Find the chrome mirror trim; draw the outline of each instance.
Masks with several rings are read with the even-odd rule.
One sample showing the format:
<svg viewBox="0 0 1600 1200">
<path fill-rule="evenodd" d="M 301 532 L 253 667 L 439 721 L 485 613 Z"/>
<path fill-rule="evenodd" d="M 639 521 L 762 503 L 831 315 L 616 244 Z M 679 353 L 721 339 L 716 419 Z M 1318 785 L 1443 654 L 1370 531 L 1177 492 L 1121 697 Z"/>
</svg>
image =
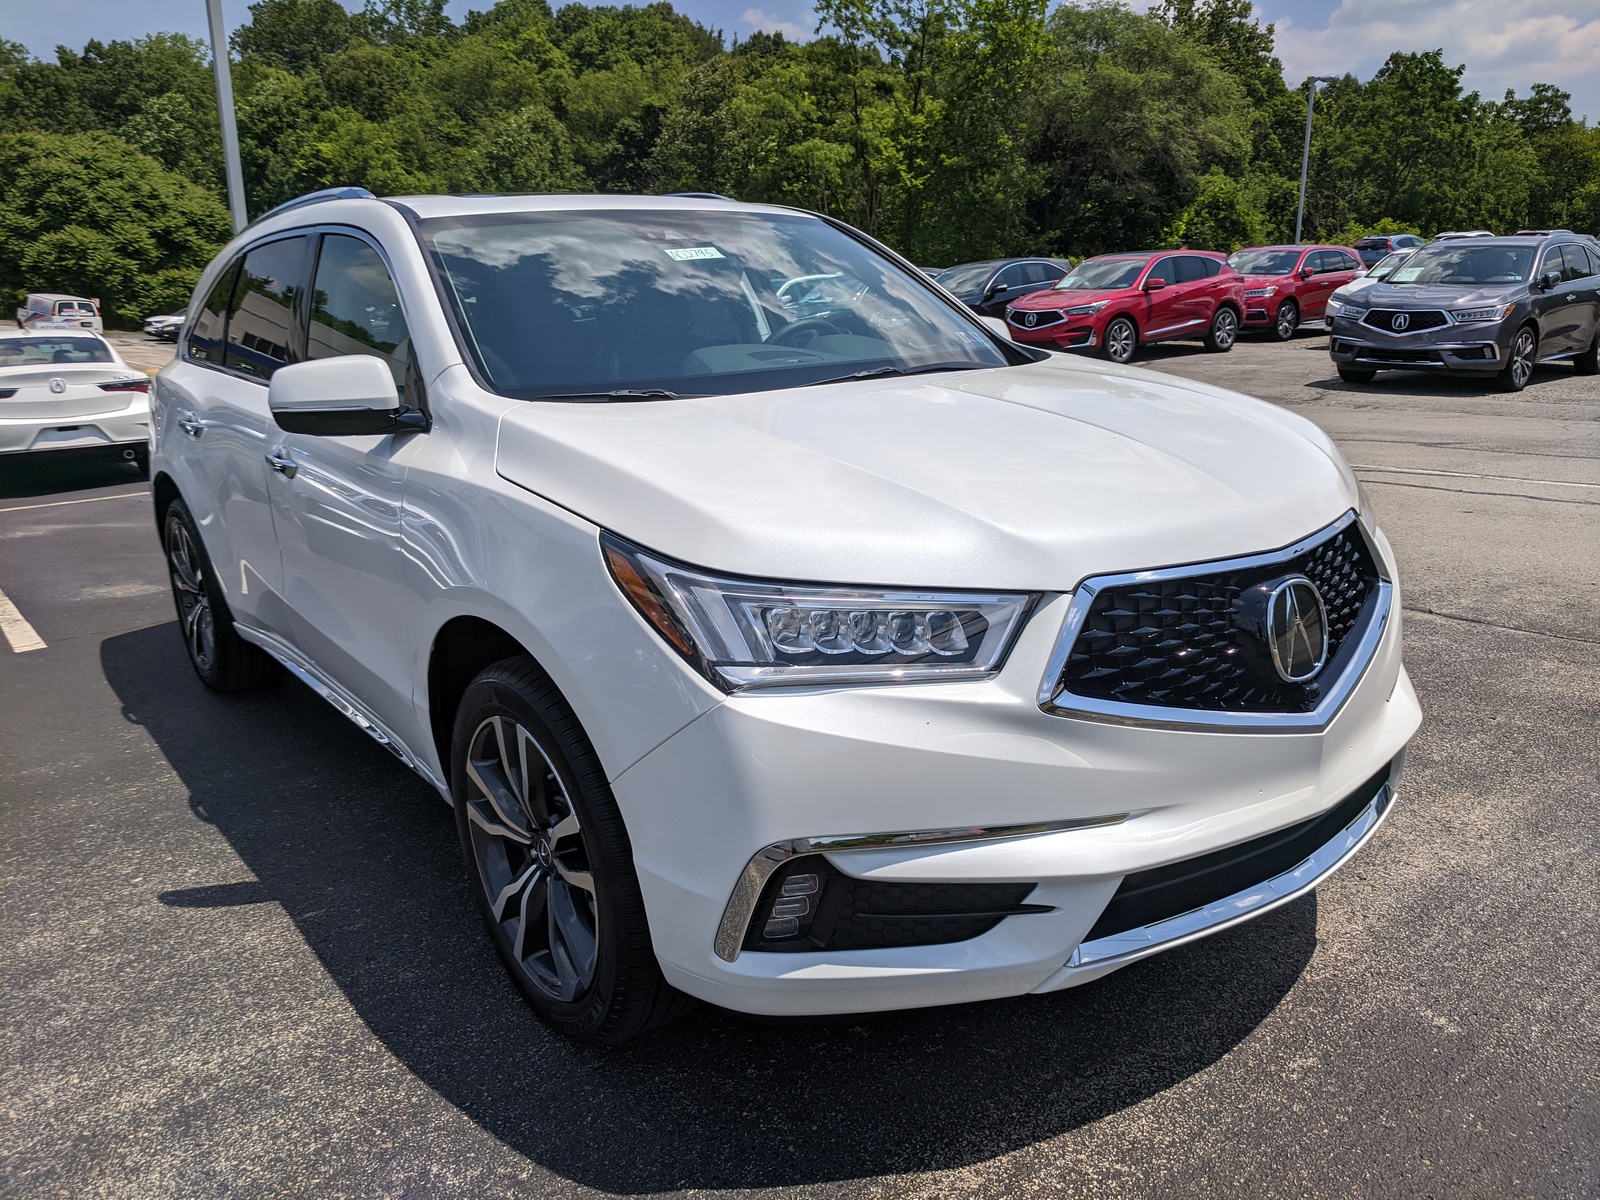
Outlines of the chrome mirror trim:
<svg viewBox="0 0 1600 1200">
<path fill-rule="evenodd" d="M 1122 814 L 1011 825 L 801 838 L 770 844 L 754 854 L 742 871 L 727 904 L 714 941 L 715 954 L 726 962 L 735 962 L 739 956 L 749 924 L 766 883 L 782 864 L 800 855 L 898 847 L 981 842 L 1118 824 L 1127 820 L 1131 814 Z"/>
<path fill-rule="evenodd" d="M 1366 672 L 1387 628 L 1393 600 L 1393 584 L 1382 575 L 1383 563 L 1352 509 L 1324 528 L 1283 549 L 1243 557 L 1150 570 L 1092 577 L 1081 583 L 1074 593 L 1038 690 L 1038 706 L 1050 715 L 1114 724 L 1192 731 L 1308 732 L 1322 729 L 1332 720 Z M 1379 571 L 1375 608 L 1342 675 L 1331 683 L 1315 709 L 1304 713 L 1251 713 L 1165 707 L 1104 700 L 1074 695 L 1058 685 L 1068 658 L 1097 595 L 1106 588 L 1277 565 L 1306 553 L 1355 522 Z"/>
</svg>

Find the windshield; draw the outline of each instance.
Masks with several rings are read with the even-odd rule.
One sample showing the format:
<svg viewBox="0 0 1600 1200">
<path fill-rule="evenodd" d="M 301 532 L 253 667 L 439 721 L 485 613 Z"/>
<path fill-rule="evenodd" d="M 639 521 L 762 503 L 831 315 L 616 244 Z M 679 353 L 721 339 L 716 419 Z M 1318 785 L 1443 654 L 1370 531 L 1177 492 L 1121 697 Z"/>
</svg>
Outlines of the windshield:
<svg viewBox="0 0 1600 1200">
<path fill-rule="evenodd" d="M 1411 251 L 1402 251 L 1390 254 L 1381 259 L 1367 272 L 1368 276 L 1381 279 L 1387 277 L 1403 262 L 1411 256 Z"/>
<path fill-rule="evenodd" d="M 959 293 L 975 290 L 984 285 L 997 268 L 998 264 L 991 262 L 980 262 L 960 265 L 945 269 L 936 276 L 937 281 L 949 290 Z"/>
<path fill-rule="evenodd" d="M 1533 264 L 1534 252 L 1530 247 L 1467 245 L 1457 243 L 1425 247 L 1416 251 L 1394 270 L 1387 280 L 1391 284 L 1448 284 L 1481 285 L 1519 283 L 1527 280 Z"/>
<path fill-rule="evenodd" d="M 1136 259 L 1117 258 L 1087 260 L 1073 269 L 1054 286 L 1058 290 L 1105 290 L 1127 288 L 1133 285 L 1149 260 L 1142 258 Z"/>
<path fill-rule="evenodd" d="M 1241 274 L 1250 275 L 1277 276 L 1291 274 L 1300 258 L 1300 250 L 1253 250 L 1236 252 L 1228 258 L 1228 264 Z"/>
<path fill-rule="evenodd" d="M 0 338 L 0 367 L 25 366 L 47 364 L 106 363 L 114 361 L 108 346 L 96 338 L 63 336 L 59 337 L 33 336 L 26 337 Z"/>
<path fill-rule="evenodd" d="M 469 349 L 495 391 L 518 398 L 577 396 L 603 398 L 615 393 L 729 394 L 803 385 L 860 373 L 994 367 L 1008 364 L 995 343 L 908 274 L 818 218 L 774 214 L 625 212 L 597 213 L 483 215 L 422 221 L 424 239 L 446 277 Z"/>
</svg>

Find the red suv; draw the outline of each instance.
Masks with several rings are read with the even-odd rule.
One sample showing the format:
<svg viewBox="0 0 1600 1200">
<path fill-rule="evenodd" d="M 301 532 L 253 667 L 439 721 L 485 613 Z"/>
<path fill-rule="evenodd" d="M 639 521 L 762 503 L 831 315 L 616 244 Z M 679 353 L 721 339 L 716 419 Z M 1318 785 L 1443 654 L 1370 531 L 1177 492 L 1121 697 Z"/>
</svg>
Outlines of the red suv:
<svg viewBox="0 0 1600 1200">
<path fill-rule="evenodd" d="M 1234 253 L 1227 262 L 1245 278 L 1244 329 L 1270 331 L 1279 341 L 1291 340 L 1302 323 L 1325 320 L 1327 301 L 1333 291 L 1359 277 L 1365 269 L 1355 252 L 1349 248 L 1322 245 L 1251 247 Z"/>
<path fill-rule="evenodd" d="M 1180 338 L 1203 337 L 1208 350 L 1229 351 L 1236 340 L 1244 307 L 1243 281 L 1220 254 L 1198 251 L 1150 251 L 1085 259 L 1054 286 L 1022 297 L 1005 311 L 1009 333 L 1015 341 L 1053 349 L 1094 349 L 1115 362 L 1128 363 L 1141 343 Z"/>
</svg>

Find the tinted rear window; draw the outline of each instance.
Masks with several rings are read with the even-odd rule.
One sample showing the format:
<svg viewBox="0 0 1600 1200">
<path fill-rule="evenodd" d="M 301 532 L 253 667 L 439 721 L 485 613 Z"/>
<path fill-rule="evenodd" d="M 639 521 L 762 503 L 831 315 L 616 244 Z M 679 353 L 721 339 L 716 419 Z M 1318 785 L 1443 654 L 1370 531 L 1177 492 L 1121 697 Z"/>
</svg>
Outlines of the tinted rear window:
<svg viewBox="0 0 1600 1200">
<path fill-rule="evenodd" d="M 108 363 L 114 361 L 108 346 L 96 338 L 39 336 L 0 339 L 0 367 L 84 363 Z"/>
</svg>

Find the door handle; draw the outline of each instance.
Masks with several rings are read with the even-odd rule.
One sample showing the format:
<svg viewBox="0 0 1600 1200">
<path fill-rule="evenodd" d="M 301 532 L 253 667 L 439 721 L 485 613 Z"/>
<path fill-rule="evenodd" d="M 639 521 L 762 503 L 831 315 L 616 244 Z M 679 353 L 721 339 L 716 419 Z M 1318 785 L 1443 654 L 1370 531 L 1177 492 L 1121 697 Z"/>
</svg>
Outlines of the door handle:
<svg viewBox="0 0 1600 1200">
<path fill-rule="evenodd" d="M 264 455 L 266 463 L 276 471 L 291 479 L 296 475 L 298 467 L 294 460 L 281 452 L 281 448 Z"/>
<path fill-rule="evenodd" d="M 191 417 L 179 418 L 178 425 L 183 432 L 194 438 L 198 438 L 204 433 L 206 426 L 204 422 Z"/>
</svg>

